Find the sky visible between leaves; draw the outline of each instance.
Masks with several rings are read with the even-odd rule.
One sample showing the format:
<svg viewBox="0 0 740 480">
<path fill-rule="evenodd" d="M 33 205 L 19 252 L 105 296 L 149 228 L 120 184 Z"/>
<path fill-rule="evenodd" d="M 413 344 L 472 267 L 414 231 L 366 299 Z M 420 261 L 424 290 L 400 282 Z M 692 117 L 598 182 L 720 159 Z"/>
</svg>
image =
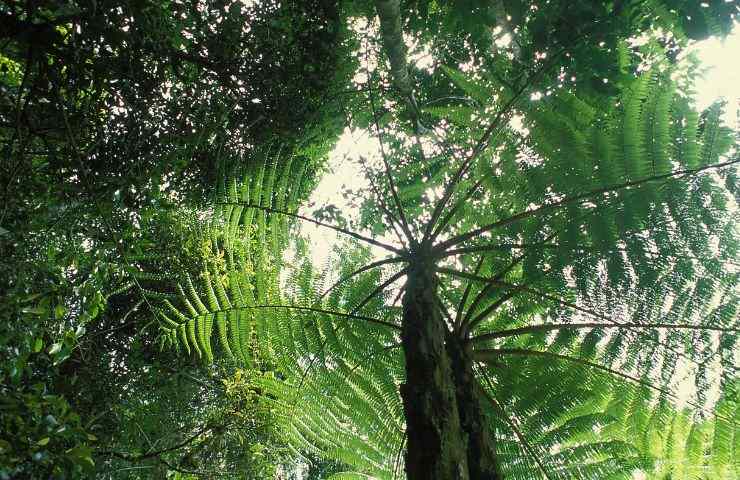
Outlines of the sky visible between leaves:
<svg viewBox="0 0 740 480">
<path fill-rule="evenodd" d="M 317 187 L 312 193 L 306 206 L 302 207 L 300 213 L 311 216 L 313 212 L 328 205 L 334 205 L 348 221 L 359 221 L 359 199 L 353 199 L 352 192 L 370 192 L 370 184 L 364 172 L 361 160 L 374 166 L 381 164 L 378 138 L 367 131 L 346 129 L 340 138 L 335 149 L 331 152 L 327 168 Z M 696 54 L 705 70 L 701 78 L 696 79 L 694 99 L 698 110 L 703 110 L 722 97 L 727 103 L 724 122 L 735 130 L 740 126 L 740 24 L 736 24 L 732 33 L 724 41 L 714 38 L 695 43 L 687 50 Z M 302 222 L 299 227 L 301 236 L 308 239 L 313 264 L 320 269 L 331 256 L 333 248 L 339 244 L 343 236 L 335 231 Z M 678 385 L 678 395 L 683 402 L 691 395 L 692 383 L 685 378 Z M 397 239 L 389 233 L 381 239 L 386 243 L 397 245 Z M 377 247 L 371 247 L 376 257 L 381 258 L 387 256 L 387 252 Z M 632 480 L 644 480 L 645 475 L 636 471 Z M 707 395 L 715 400 L 719 392 L 713 391 Z M 380 188 L 384 188 L 383 179 L 376 179 Z M 288 252 L 288 258 L 292 257 L 295 251 L 291 248 Z M 368 231 L 359 232 L 372 237 Z M 688 371 L 684 365 L 678 368 Z"/>
<path fill-rule="evenodd" d="M 302 213 L 306 214 L 328 205 L 333 205 L 339 209 L 347 220 L 358 220 L 358 208 L 352 205 L 351 196 L 342 195 L 361 190 L 368 191 L 370 186 L 361 166 L 360 157 L 372 164 L 379 160 L 379 150 L 378 139 L 369 132 L 362 130 L 345 130 L 336 147 L 330 155 L 327 172 L 323 176 L 309 199 L 309 207 L 303 209 Z M 714 38 L 694 43 L 689 50 L 696 53 L 706 71 L 696 82 L 696 105 L 699 110 L 703 109 L 719 98 L 724 98 L 727 102 L 725 121 L 730 127 L 737 128 L 740 123 L 740 33 L 740 27 L 737 23 L 732 33 L 724 41 Z M 341 235 L 328 229 L 305 224 L 300 227 L 302 235 L 308 238 L 311 245 L 311 254 L 314 265 L 321 266 L 330 257 L 333 246 L 337 244 Z M 394 237 L 388 236 L 385 242 L 393 244 L 398 243 Z M 386 253 L 377 247 L 376 256 L 381 257 Z"/>
</svg>

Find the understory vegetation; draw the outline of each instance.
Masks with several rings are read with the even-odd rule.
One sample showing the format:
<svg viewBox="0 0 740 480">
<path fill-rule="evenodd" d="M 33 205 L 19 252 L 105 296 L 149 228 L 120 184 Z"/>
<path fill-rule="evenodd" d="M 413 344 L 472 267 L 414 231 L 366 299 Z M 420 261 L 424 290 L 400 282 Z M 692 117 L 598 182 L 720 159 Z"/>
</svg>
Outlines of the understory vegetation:
<svg viewBox="0 0 740 480">
<path fill-rule="evenodd" d="M 694 85 L 703 67 L 689 49 L 698 40 L 729 35 L 740 11 L 737 1 L 647 0 L 600 1 L 426 0 L 146 1 L 26 0 L 0 6 L 0 478 L 211 479 L 701 480 L 738 478 L 739 187 L 737 107 L 720 100 L 698 109 Z M 330 201 L 318 204 L 312 195 L 333 170 L 358 172 L 356 178 L 337 179 Z M 362 138 L 343 159 L 335 147 L 349 138 Z M 313 231 L 331 231 L 338 241 L 323 246 Z"/>
</svg>

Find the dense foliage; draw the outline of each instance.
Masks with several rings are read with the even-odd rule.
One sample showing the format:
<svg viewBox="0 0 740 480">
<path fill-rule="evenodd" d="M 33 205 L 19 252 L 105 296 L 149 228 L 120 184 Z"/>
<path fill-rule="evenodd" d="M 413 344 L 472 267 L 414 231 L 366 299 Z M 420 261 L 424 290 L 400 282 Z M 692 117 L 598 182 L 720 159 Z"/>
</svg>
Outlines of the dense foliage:
<svg viewBox="0 0 740 480">
<path fill-rule="evenodd" d="M 94 474 L 107 478 L 163 477 L 168 471 L 243 471 L 246 478 L 263 478 L 248 465 L 277 467 L 284 458 L 263 452 L 254 457 L 244 445 L 274 451 L 270 429 L 230 428 L 227 435 L 214 433 L 246 421 L 264 423 L 270 414 L 244 407 L 236 422 L 222 380 L 237 371 L 233 365 L 207 370 L 179 355 L 158 353 L 151 303 L 145 296 L 146 282 L 138 272 L 175 276 L 198 273 L 204 264 L 203 233 L 196 225 L 198 211 L 212 196 L 211 186 L 232 153 L 275 140 L 308 172 L 301 195 L 306 195 L 326 153 L 344 124 L 340 94 L 355 63 L 342 57 L 352 46 L 337 5 L 330 2 L 259 3 L 210 2 L 198 5 L 187 2 L 49 2 L 8 2 L 0 6 L 0 120 L 2 207 L 0 215 L 0 355 L 2 411 L 0 476 L 78 478 Z"/>
<path fill-rule="evenodd" d="M 400 478 L 574 478 L 736 478 L 738 328 L 737 133 L 722 123 L 722 102 L 698 113 L 691 94 L 698 63 L 682 53 L 690 41 L 729 32 L 740 7 L 728 1 L 637 0 L 609 2 L 427 1 L 91 2 L 17 1 L 0 6 L 0 183 L 3 189 L 0 225 L 0 478 Z M 312 216 L 304 207 L 328 154 L 344 127 L 369 131 L 380 148 L 359 155 L 369 187 L 353 192 L 358 214 L 326 206 Z M 300 236 L 305 223 L 345 235 L 325 265 L 312 265 L 310 242 Z"/>
</svg>

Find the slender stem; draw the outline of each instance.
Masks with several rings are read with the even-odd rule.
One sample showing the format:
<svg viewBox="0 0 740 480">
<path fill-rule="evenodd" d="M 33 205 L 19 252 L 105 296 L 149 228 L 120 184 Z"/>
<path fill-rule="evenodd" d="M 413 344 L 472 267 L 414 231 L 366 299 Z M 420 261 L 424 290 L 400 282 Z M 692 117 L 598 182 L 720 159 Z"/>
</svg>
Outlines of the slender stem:
<svg viewBox="0 0 740 480">
<path fill-rule="evenodd" d="M 580 306 L 533 288 L 509 283 L 456 271 L 448 268 L 437 268 L 438 272 L 488 283 L 503 288 L 530 293 L 543 298 L 594 317 L 610 322 L 609 324 L 615 327 L 628 327 L 634 325 L 652 326 L 656 328 L 662 327 L 666 328 L 672 326 L 669 324 L 642 324 L 620 323 L 605 315 L 591 309 Z M 705 330 L 729 332 L 739 332 L 740 329 L 706 325 L 677 324 L 676 327 L 687 329 Z M 598 326 L 603 324 L 592 324 Z M 549 326 L 540 326 L 543 327 L 551 327 Z"/>
<path fill-rule="evenodd" d="M 466 325 L 474 313 L 478 305 L 485 297 L 488 292 L 496 286 L 489 283 L 479 293 L 474 300 L 469 310 L 466 314 L 463 320 L 463 325 Z M 516 258 L 505 268 L 497 273 L 492 279 L 499 280 L 508 272 L 526 258 L 533 250 L 529 249 Z M 531 245 L 531 247 L 550 247 L 549 241 L 556 237 L 558 233 L 557 231 L 552 233 L 540 242 Z M 590 216 L 598 212 L 601 208 L 600 206 L 580 216 L 577 219 L 582 219 Z M 466 336 L 473 327 L 469 327 L 465 329 Z M 476 318 L 476 324 L 485 318 Z M 528 283 L 532 284 L 532 278 Z M 477 271 L 473 274 L 478 275 Z"/>
<path fill-rule="evenodd" d="M 560 247 L 559 245 L 540 243 L 534 244 L 487 244 L 469 247 L 448 250 L 442 253 L 441 259 L 442 258 L 463 254 L 492 251 L 501 251 L 522 250 L 530 248 L 543 248 L 556 249 Z"/>
<path fill-rule="evenodd" d="M 466 326 L 475 312 L 478 306 L 485 298 L 489 291 L 495 287 L 493 284 L 487 284 L 476 296 L 467 312 L 465 314 L 461 324 L 466 334 L 470 331 L 470 328 Z M 529 252 L 526 252 L 510 262 L 508 266 L 496 274 L 493 278 L 496 280 L 500 280 L 508 272 L 525 259 Z M 550 236 L 544 241 L 548 241 L 553 236 Z M 477 271 L 473 274 L 477 276 L 478 272 Z M 473 281 L 473 278 L 468 280 Z"/>
<path fill-rule="evenodd" d="M 299 219 L 316 225 L 322 227 L 331 229 L 343 234 L 350 236 L 356 239 L 392 252 L 405 258 L 408 255 L 402 250 L 392 246 L 376 240 L 337 226 L 325 223 L 297 213 L 249 203 L 241 202 L 217 202 L 216 205 L 238 205 L 247 208 L 253 208 L 265 211 L 266 213 L 280 214 Z"/>
<path fill-rule="evenodd" d="M 480 391 L 483 395 L 506 422 L 512 430 L 526 452 L 535 462 L 544 477 L 548 480 L 552 480 L 541 461 L 540 457 L 526 439 L 512 418 L 507 415 L 504 409 L 494 397 L 482 386 L 476 382 L 477 385 Z M 490 384 L 491 383 L 487 376 L 485 376 L 486 381 Z"/>
<path fill-rule="evenodd" d="M 461 201 L 456 202 L 453 206 L 445 215 L 442 219 L 434 228 L 430 236 L 429 243 L 433 244 L 438 235 L 444 231 L 450 221 L 459 209 L 474 192 L 483 183 L 484 179 L 481 178 L 466 192 Z"/>
<path fill-rule="evenodd" d="M 392 479 L 395 480 L 398 478 L 398 471 L 401 464 L 400 460 L 402 456 L 403 451 L 407 438 L 406 432 L 404 432 L 404 435 L 399 445 L 398 451 L 395 458 L 394 462 L 393 475 Z"/>
<path fill-rule="evenodd" d="M 256 305 L 249 307 L 237 307 L 240 308 L 256 309 L 263 308 L 281 308 L 292 309 L 302 311 L 308 311 L 336 316 L 351 319 L 362 320 L 391 328 L 397 330 L 401 330 L 400 326 L 392 323 L 370 317 L 350 313 L 346 313 L 311 307 L 305 307 L 289 305 Z"/>
<path fill-rule="evenodd" d="M 579 306 L 543 292 L 523 285 L 518 285 L 478 276 L 445 268 L 437 268 L 438 272 L 454 276 L 478 281 L 488 283 L 488 287 L 497 286 L 502 288 L 517 289 L 555 302 L 561 305 L 581 312 L 606 321 L 618 327 L 623 325 L 623 324 L 593 310 Z M 648 340 L 663 347 L 679 356 L 697 364 L 697 361 L 686 354 L 668 345 L 661 341 L 648 337 Z"/>
<path fill-rule="evenodd" d="M 472 330 L 492 313 L 502 306 L 517 294 L 520 289 L 513 289 L 506 293 L 479 314 L 474 318 L 465 324 L 464 329 L 464 336 L 466 337 Z"/>
<path fill-rule="evenodd" d="M 485 176 L 480 179 L 466 191 L 462 198 L 456 201 L 450 210 L 446 213 L 441 222 L 436 226 L 429 242 L 432 245 L 437 238 L 447 227 L 449 223 L 460 208 L 467 202 L 483 183 L 486 179 Z M 493 166 L 494 171 L 498 164 Z"/>
<path fill-rule="evenodd" d="M 454 192 L 456 186 L 463 177 L 479 154 L 484 151 L 488 141 L 505 116 L 508 114 L 520 97 L 529 86 L 529 82 L 526 82 L 499 111 L 474 148 L 471 154 L 461 165 L 445 188 L 442 198 L 436 204 L 424 233 L 423 242 L 429 242 L 432 238 L 432 230 L 435 226 L 445 206 Z"/>
<path fill-rule="evenodd" d="M 210 425 L 206 425 L 185 440 L 171 447 L 138 455 L 132 455 L 115 451 L 96 451 L 97 454 L 114 456 L 127 461 L 140 461 L 159 456 L 163 454 L 178 450 L 187 446 L 188 446 L 203 434 L 214 428 Z"/>
<path fill-rule="evenodd" d="M 407 269 L 404 268 L 389 278 L 384 282 L 373 290 L 365 299 L 352 310 L 351 314 L 355 314 L 360 310 L 368 303 L 377 295 L 390 285 L 407 273 Z"/>
<path fill-rule="evenodd" d="M 369 169 L 364 161 L 364 156 L 359 156 L 361 164 L 365 175 L 369 181 L 372 190 L 378 201 L 378 205 L 385 214 L 389 221 L 390 225 L 398 239 L 400 243 L 406 247 L 403 237 L 397 229 L 396 224 L 400 225 L 400 221 L 393 214 L 387 206 L 385 201 L 381 195 L 377 186 L 373 179 L 374 177 L 369 173 Z"/>
<path fill-rule="evenodd" d="M 302 311 L 307 311 L 341 317 L 356 320 L 361 320 L 395 329 L 400 331 L 401 327 L 399 325 L 370 317 L 351 313 L 340 312 L 313 307 L 282 304 L 274 304 L 270 305 L 237 306 L 229 308 L 225 308 L 218 311 L 219 312 L 226 312 L 234 310 L 271 309 L 277 309 L 279 308 Z M 214 314 L 218 312 L 210 312 Z"/>
<path fill-rule="evenodd" d="M 394 298 L 390 305 L 393 306 L 397 303 L 405 291 L 406 287 L 405 285 L 400 288 L 397 294 Z"/>
<path fill-rule="evenodd" d="M 471 290 L 472 290 L 473 281 L 469 279 L 466 287 L 457 308 L 455 321 L 454 326 L 456 332 L 460 332 L 462 324 L 463 316 L 463 310 L 466 303 Z M 485 256 L 481 256 L 476 265 L 474 272 L 477 275 L 482 267 L 483 263 L 485 259 Z"/>
<path fill-rule="evenodd" d="M 490 340 L 533 333 L 546 332 L 554 330 L 567 329 L 598 328 L 615 328 L 646 329 L 652 328 L 659 329 L 670 329 L 703 330 L 727 332 L 740 332 L 739 328 L 730 328 L 713 326 L 686 324 L 641 323 L 624 323 L 620 324 L 612 323 L 576 323 L 572 324 L 534 325 L 529 326 L 493 332 L 474 337 L 469 340 L 472 344 L 479 344 Z"/>
<path fill-rule="evenodd" d="M 486 285 L 476 297 L 473 302 L 473 303 L 463 319 L 463 325 L 471 318 L 480 302 L 484 299 L 486 294 L 493 288 L 493 285 Z M 512 260 L 507 267 L 500 271 L 493 277 L 495 280 L 499 280 L 520 263 L 530 254 L 531 250 L 528 250 Z M 556 233 L 552 233 L 543 240 L 540 244 L 546 244 L 556 236 Z M 477 276 L 478 271 L 473 273 Z"/>
<path fill-rule="evenodd" d="M 463 177 L 479 154 L 483 152 L 487 147 L 490 139 L 494 132 L 524 94 L 544 72 L 550 68 L 561 55 L 567 50 L 563 48 L 555 54 L 543 65 L 538 70 L 532 74 L 503 106 L 477 143 L 470 155 L 462 164 L 446 187 L 442 198 L 436 205 L 429 223 L 425 232 L 423 241 L 427 241 L 432 238 L 430 235 L 443 210 L 453 193 L 456 185 Z M 437 233 L 441 232 L 441 228 Z"/>
<path fill-rule="evenodd" d="M 343 283 L 358 275 L 374 268 L 388 264 L 401 262 L 406 260 L 400 257 L 394 257 L 392 258 L 386 259 L 373 262 L 364 266 L 341 278 L 321 294 L 317 300 L 317 302 L 325 298 L 327 294 Z"/>
<path fill-rule="evenodd" d="M 563 199 L 534 209 L 521 212 L 505 219 L 494 222 L 471 231 L 451 238 L 434 247 L 435 254 L 444 251 L 451 247 L 476 237 L 493 229 L 507 225 L 529 217 L 535 216 L 558 208 L 568 204 L 588 199 L 595 196 L 625 189 L 664 179 L 694 174 L 711 169 L 718 169 L 738 163 L 740 159 L 735 159 L 724 162 L 692 169 L 681 170 L 665 174 L 658 175 L 601 188 Z"/>
<path fill-rule="evenodd" d="M 556 246 L 554 244 L 553 246 L 561 249 L 579 251 L 585 253 L 602 252 L 606 254 L 620 252 L 630 254 L 629 248 L 617 247 L 607 250 L 600 250 L 599 247 L 591 244 L 583 245 L 573 245 L 561 244 Z M 713 257 L 706 257 L 702 258 L 677 252 L 662 252 L 648 249 L 643 247 L 641 252 L 653 256 L 665 258 L 686 259 L 695 260 L 699 262 L 703 262 Z M 736 266 L 740 266 L 740 263 L 727 258 L 718 257 L 717 259 L 722 261 L 725 264 Z"/>
<path fill-rule="evenodd" d="M 401 204 L 393 178 L 388 160 L 386 154 L 378 118 L 372 86 L 372 80 L 368 78 L 368 88 L 369 98 L 373 115 L 373 121 L 377 132 L 377 136 L 381 153 L 381 158 L 384 166 L 385 174 L 389 183 L 390 188 L 393 200 L 397 209 L 400 220 L 400 225 L 412 246 L 417 243 L 410 229 Z"/>
<path fill-rule="evenodd" d="M 634 376 L 587 360 L 551 352 L 511 348 L 513 349 L 491 349 L 477 350 L 473 352 L 473 357 L 477 360 L 485 362 L 491 358 L 498 358 L 506 355 L 540 357 L 550 358 L 563 360 L 579 364 L 603 371 L 615 376 L 627 379 L 643 386 L 661 393 L 675 400 L 679 400 L 678 396 L 669 390 L 655 385 L 654 383 L 648 382 Z M 688 404 L 702 411 L 707 411 L 700 405 L 691 401 L 687 401 Z M 714 414 L 735 424 L 730 420 L 715 413 Z"/>
</svg>

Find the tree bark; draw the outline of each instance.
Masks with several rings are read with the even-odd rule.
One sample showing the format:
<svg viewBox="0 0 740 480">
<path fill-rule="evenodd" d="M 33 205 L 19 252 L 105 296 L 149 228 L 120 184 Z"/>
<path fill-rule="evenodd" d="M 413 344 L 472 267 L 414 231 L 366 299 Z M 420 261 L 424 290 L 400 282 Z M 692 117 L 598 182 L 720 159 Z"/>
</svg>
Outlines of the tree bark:
<svg viewBox="0 0 740 480">
<path fill-rule="evenodd" d="M 468 348 L 449 332 L 435 300 L 438 281 L 431 268 L 412 265 L 409 269 L 403 303 L 402 340 L 406 364 L 406 381 L 401 387 L 407 430 L 406 472 L 408 480 L 500 480 L 496 467 L 494 443 L 486 424 L 472 367 L 472 357 Z"/>
<path fill-rule="evenodd" d="M 407 436 L 406 471 L 409 480 L 469 480 L 467 461 L 467 444 L 460 421 L 450 360 L 445 347 L 446 329 L 434 298 L 438 280 L 432 270 L 412 266 L 409 271 L 403 305 L 402 340 L 406 363 L 406 383 L 401 386 L 406 420 Z"/>
<path fill-rule="evenodd" d="M 406 457 L 406 471 L 409 480 L 501 480 L 497 472 L 494 443 L 485 422 L 469 350 L 458 338 L 452 335 L 445 324 L 435 299 L 438 279 L 430 267 L 412 265 L 409 270 L 403 302 L 403 322 L 401 334 L 406 362 L 406 383 L 400 386 L 406 418 L 407 452 Z"/>
<path fill-rule="evenodd" d="M 495 453 L 495 444 L 485 421 L 485 416 L 482 409 L 479 391 L 472 367 L 472 354 L 469 344 L 463 344 L 458 337 L 448 335 L 446 349 L 451 361 L 454 379 L 457 405 L 460 417 L 460 423 L 467 440 L 467 457 L 470 480 L 502 480 L 497 471 L 497 465 Z"/>
<path fill-rule="evenodd" d="M 422 132 L 426 129 L 419 123 L 419 108 L 414 96 L 412 83 L 408 68 L 406 47 L 403 37 L 403 33 L 401 25 L 400 0 L 375 0 L 376 8 L 380 22 L 383 49 L 388 57 L 390 63 L 392 83 L 406 104 L 406 109 L 411 119 L 415 131 Z"/>
<path fill-rule="evenodd" d="M 376 7 L 380 23 L 383 48 L 389 59 L 391 67 L 391 72 L 393 84 L 403 96 L 409 98 L 412 94 L 412 89 L 407 67 L 406 52 L 406 47 L 403 40 L 400 16 L 400 4 L 399 0 L 376 0 Z"/>
</svg>

